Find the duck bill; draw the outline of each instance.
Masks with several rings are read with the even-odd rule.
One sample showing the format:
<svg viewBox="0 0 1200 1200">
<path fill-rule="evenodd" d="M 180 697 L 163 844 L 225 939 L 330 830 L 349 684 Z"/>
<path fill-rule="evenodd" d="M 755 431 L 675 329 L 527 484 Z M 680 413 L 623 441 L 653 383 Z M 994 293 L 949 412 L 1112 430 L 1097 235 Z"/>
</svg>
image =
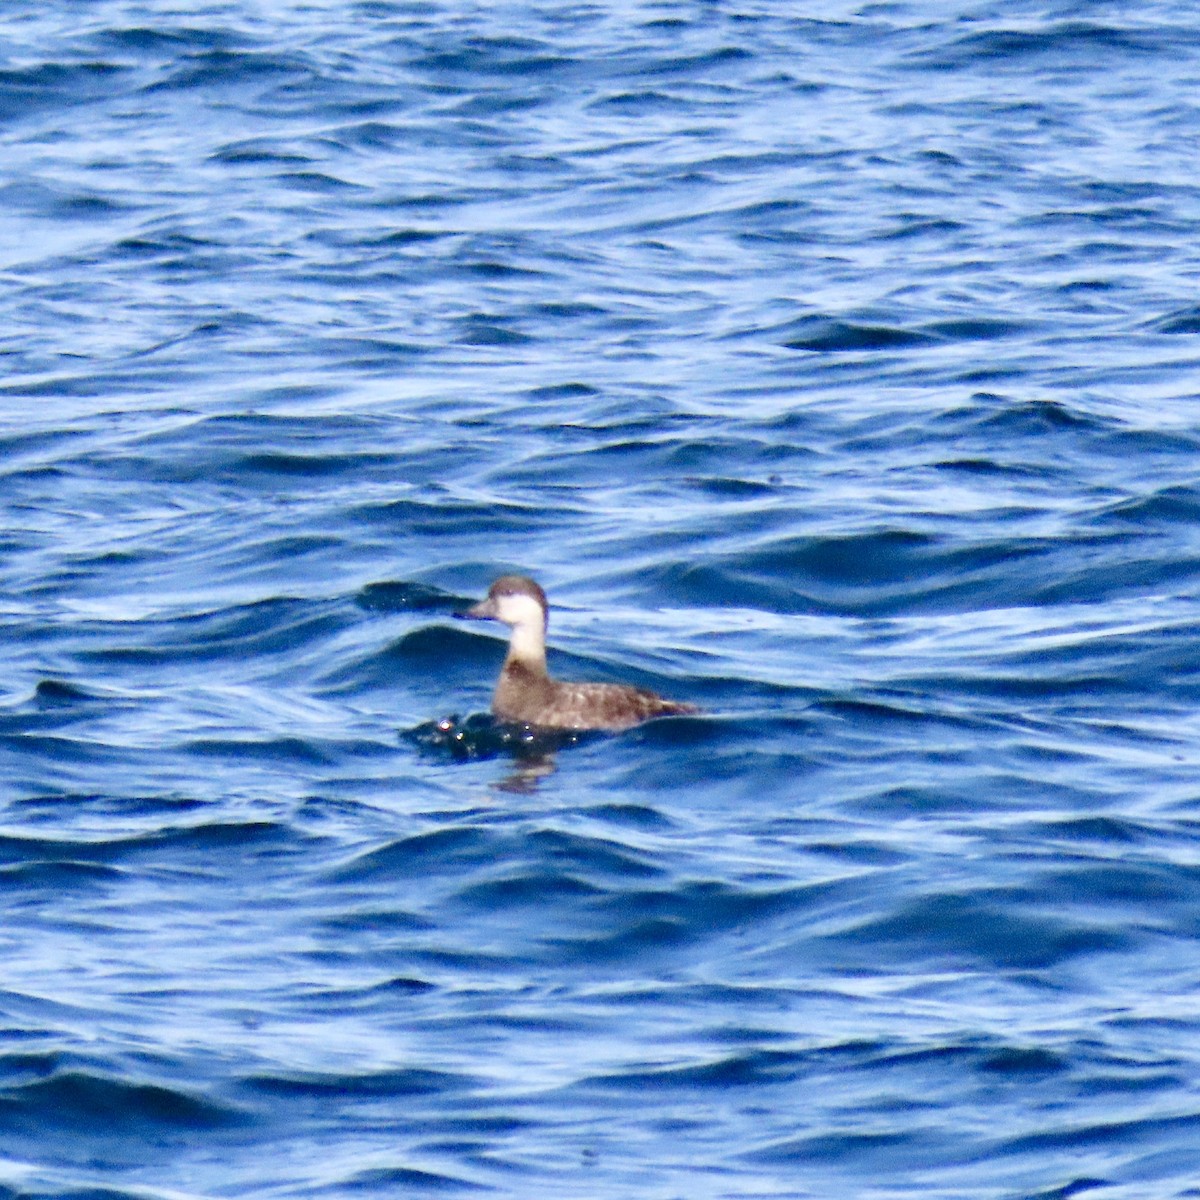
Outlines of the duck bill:
<svg viewBox="0 0 1200 1200">
<path fill-rule="evenodd" d="M 457 618 L 478 620 L 495 619 L 497 614 L 495 602 L 490 597 L 467 609 L 454 614 Z"/>
</svg>

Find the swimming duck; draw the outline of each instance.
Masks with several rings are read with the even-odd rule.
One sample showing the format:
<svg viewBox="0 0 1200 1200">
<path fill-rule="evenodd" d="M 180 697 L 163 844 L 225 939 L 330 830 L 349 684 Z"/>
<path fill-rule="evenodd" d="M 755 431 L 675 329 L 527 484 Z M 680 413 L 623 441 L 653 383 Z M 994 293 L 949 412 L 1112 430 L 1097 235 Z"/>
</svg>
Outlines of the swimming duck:
<svg viewBox="0 0 1200 1200">
<path fill-rule="evenodd" d="M 492 713 L 500 720 L 557 729 L 621 731 L 658 716 L 699 712 L 692 704 L 672 701 L 647 690 L 619 684 L 565 682 L 553 680 L 547 672 L 545 642 L 549 608 L 544 591 L 532 578 L 509 574 L 494 581 L 485 600 L 456 615 L 468 619 L 497 619 L 511 628 L 509 649 L 493 696 Z"/>
</svg>

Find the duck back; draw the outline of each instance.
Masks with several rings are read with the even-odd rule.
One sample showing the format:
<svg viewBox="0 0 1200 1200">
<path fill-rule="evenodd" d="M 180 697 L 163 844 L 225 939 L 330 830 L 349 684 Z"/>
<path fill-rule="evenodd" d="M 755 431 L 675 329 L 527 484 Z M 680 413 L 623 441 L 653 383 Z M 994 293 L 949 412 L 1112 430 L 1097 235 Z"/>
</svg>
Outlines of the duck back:
<svg viewBox="0 0 1200 1200">
<path fill-rule="evenodd" d="M 694 705 L 667 700 L 650 691 L 625 685 L 600 683 L 575 683 L 554 680 L 516 659 L 505 664 L 493 697 L 493 713 L 502 720 L 559 729 L 623 731 L 657 716 L 687 714 L 699 711 Z"/>
</svg>

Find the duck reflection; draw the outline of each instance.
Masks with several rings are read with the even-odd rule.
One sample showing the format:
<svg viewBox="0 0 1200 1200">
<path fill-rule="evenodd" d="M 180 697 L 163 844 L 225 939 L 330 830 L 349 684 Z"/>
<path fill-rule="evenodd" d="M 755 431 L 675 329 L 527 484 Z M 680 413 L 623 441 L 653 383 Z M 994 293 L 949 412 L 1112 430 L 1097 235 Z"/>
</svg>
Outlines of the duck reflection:
<svg viewBox="0 0 1200 1200">
<path fill-rule="evenodd" d="M 512 771 L 492 786 L 495 790 L 511 794 L 528 795 L 535 793 L 542 780 L 554 773 L 557 769 L 556 757 L 553 751 L 515 760 Z"/>
</svg>

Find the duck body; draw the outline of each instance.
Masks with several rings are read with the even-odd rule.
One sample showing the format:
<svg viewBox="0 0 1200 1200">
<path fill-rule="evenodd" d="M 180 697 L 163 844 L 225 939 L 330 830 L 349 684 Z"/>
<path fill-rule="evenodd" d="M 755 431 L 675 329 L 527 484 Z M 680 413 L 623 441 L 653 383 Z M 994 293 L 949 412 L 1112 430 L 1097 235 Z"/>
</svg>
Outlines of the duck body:
<svg viewBox="0 0 1200 1200">
<path fill-rule="evenodd" d="M 564 682 L 550 678 L 546 665 L 545 642 L 548 608 L 544 592 L 534 580 L 521 576 L 504 576 L 494 582 L 485 600 L 458 615 L 471 619 L 496 619 L 510 626 L 512 631 L 508 652 L 493 695 L 492 712 L 500 720 L 554 729 L 624 731 L 654 717 L 699 712 L 696 706 L 663 698 L 652 691 L 621 684 Z"/>
<path fill-rule="evenodd" d="M 698 712 L 694 705 L 668 700 L 651 691 L 621 684 L 579 683 L 553 680 L 544 670 L 537 672 L 522 661 L 509 657 L 505 663 L 493 695 L 492 713 L 501 720 L 561 729 L 623 731 L 657 716 Z"/>
</svg>

